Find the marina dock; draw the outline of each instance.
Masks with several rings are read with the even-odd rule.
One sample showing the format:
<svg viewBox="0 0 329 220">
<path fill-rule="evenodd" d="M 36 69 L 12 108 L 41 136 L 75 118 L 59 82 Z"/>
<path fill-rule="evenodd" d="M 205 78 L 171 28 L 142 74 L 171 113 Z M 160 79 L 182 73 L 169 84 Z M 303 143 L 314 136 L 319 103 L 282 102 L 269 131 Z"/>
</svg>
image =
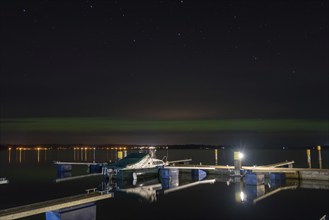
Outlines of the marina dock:
<svg viewBox="0 0 329 220">
<path fill-rule="evenodd" d="M 51 211 L 58 210 L 66 208 L 80 205 L 105 199 L 113 198 L 115 194 L 104 192 L 96 192 L 96 189 L 88 189 L 86 194 L 83 194 L 67 197 L 36 203 L 21 206 L 2 210 L 0 210 L 0 220 L 4 220 L 15 219 L 26 217 L 39 214 L 44 213 Z"/>
<path fill-rule="evenodd" d="M 241 166 L 240 172 L 242 177 L 246 173 L 262 174 L 267 175 L 274 174 L 272 173 L 279 174 L 283 174 L 286 179 L 314 180 L 320 180 L 329 181 L 329 169 L 305 168 L 292 168 L 293 161 L 286 161 L 284 162 L 269 165 L 259 166 Z M 191 164 L 187 165 L 179 164 L 181 165 L 170 166 L 164 167 L 167 169 L 178 169 L 184 172 L 192 172 L 192 170 L 204 170 L 209 174 L 228 175 L 233 176 L 231 175 L 236 175 L 236 171 L 237 171 L 235 166 L 207 165 L 193 165 Z M 290 166 L 288 167 L 281 167 L 283 166 Z"/>
</svg>

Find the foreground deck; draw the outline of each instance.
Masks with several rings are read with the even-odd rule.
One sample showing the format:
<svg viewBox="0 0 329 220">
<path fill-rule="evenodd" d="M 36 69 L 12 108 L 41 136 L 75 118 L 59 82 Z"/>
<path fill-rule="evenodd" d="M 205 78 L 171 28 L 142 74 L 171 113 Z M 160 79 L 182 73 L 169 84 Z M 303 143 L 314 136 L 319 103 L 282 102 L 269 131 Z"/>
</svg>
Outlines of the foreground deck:
<svg viewBox="0 0 329 220">
<path fill-rule="evenodd" d="M 26 217 L 43 213 L 50 211 L 57 210 L 65 208 L 84 204 L 110 198 L 113 198 L 113 193 L 107 193 L 103 194 L 98 192 L 89 193 L 83 194 L 67 197 L 36 203 L 21 206 L 7 209 L 3 210 L 0 210 L 0 220 L 4 220 L 15 219 Z"/>
</svg>

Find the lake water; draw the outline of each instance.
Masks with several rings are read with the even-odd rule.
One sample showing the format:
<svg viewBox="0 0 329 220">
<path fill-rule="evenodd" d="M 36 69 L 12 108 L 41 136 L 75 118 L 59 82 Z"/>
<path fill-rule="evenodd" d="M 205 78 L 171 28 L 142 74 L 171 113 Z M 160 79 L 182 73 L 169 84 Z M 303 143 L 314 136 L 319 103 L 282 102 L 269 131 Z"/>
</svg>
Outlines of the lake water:
<svg viewBox="0 0 329 220">
<path fill-rule="evenodd" d="M 86 219 L 221 219 L 319 219 L 323 216 L 329 214 L 329 183 L 325 181 L 307 181 L 289 180 L 278 182 L 267 181 L 263 186 L 249 186 L 238 180 L 233 178 L 215 175 L 206 177 L 199 182 L 188 173 L 179 173 L 169 187 L 159 178 L 138 180 L 137 183 L 129 182 L 107 182 L 100 176 L 89 177 L 72 181 L 55 182 L 58 176 L 56 167 L 52 161 L 100 162 L 115 161 L 118 157 L 118 150 L 89 148 L 81 150 L 68 149 L 36 150 L 22 149 L 0 150 L 0 177 L 7 177 L 9 184 L 0 185 L 0 210 L 4 209 L 37 202 L 85 193 L 85 189 L 94 188 L 106 188 L 114 193 L 114 198 L 98 201 L 79 211 Z M 187 149 L 158 149 L 156 153 L 157 158 L 167 157 L 169 161 L 190 158 L 194 164 L 208 164 L 233 165 L 233 149 L 219 149 L 216 162 L 213 149 L 199 149 L 195 150 Z M 245 150 L 242 165 L 262 165 L 291 160 L 295 161 L 294 167 L 308 167 L 306 151 L 290 149 L 280 150 Z M 74 166 L 69 176 L 87 174 L 87 166 Z M 322 149 L 322 164 L 323 168 L 329 169 L 329 149 Z M 318 153 L 316 149 L 311 150 L 312 167 L 318 168 Z M 24 218 L 25 219 L 46 219 L 45 213 Z M 71 214 L 67 219 L 84 219 Z M 134 151 L 127 149 L 127 154 Z"/>
</svg>

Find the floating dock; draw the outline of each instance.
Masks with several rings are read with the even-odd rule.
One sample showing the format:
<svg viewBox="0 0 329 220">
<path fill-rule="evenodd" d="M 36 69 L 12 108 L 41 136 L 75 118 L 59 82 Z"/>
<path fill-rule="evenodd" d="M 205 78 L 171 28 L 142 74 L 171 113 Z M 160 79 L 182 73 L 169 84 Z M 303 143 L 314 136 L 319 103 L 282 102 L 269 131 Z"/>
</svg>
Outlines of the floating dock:
<svg viewBox="0 0 329 220">
<path fill-rule="evenodd" d="M 242 177 L 244 173 L 249 173 L 269 175 L 274 173 L 275 174 L 283 174 L 286 179 L 314 180 L 320 180 L 329 181 L 329 169 L 304 168 L 293 168 L 292 165 L 295 161 L 286 161 L 284 162 L 261 166 L 242 166 L 239 170 L 239 174 L 240 172 Z M 205 170 L 209 174 L 228 175 L 232 176 L 237 174 L 236 167 L 232 166 L 208 165 L 191 165 L 193 164 L 186 165 L 180 164 L 182 165 L 168 166 L 164 169 L 178 169 L 186 172 L 190 172 L 193 170 Z M 290 166 L 288 167 L 281 167 L 283 166 Z"/>
<path fill-rule="evenodd" d="M 88 189 L 86 194 L 83 194 L 67 197 L 36 203 L 21 206 L 2 210 L 0 210 L 0 220 L 5 220 L 16 219 L 44 213 L 51 211 L 58 210 L 66 208 L 80 205 L 84 204 L 114 197 L 114 193 L 102 192 L 96 192 L 95 188 L 91 189 Z"/>
<path fill-rule="evenodd" d="M 286 161 L 273 164 L 258 166 L 241 166 L 241 161 L 238 159 L 235 160 L 235 166 L 211 165 L 199 165 L 187 164 L 193 159 L 185 159 L 183 160 L 171 161 L 167 161 L 167 166 L 163 167 L 166 169 L 178 169 L 184 172 L 192 172 L 192 170 L 205 170 L 209 174 L 227 175 L 231 176 L 235 175 L 236 176 L 242 175 L 246 173 L 262 174 L 266 175 L 277 174 L 283 174 L 285 178 L 289 179 L 312 180 L 320 180 L 329 181 L 329 169 L 313 168 L 293 168 L 294 161 Z M 58 171 L 62 171 L 71 170 L 73 165 L 87 165 L 89 168 L 91 173 L 101 173 L 105 174 L 102 169 L 107 163 L 86 163 L 64 162 L 60 162 L 58 161 L 53 163 L 58 166 Z M 70 179 L 81 178 L 79 177 L 75 177 Z"/>
</svg>

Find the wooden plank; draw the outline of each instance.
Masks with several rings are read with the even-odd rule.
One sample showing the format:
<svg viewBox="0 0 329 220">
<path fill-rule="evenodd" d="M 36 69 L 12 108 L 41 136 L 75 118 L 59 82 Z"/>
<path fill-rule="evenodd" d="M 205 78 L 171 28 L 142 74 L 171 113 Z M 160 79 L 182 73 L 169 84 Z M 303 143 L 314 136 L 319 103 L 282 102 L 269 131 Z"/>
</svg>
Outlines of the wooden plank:
<svg viewBox="0 0 329 220">
<path fill-rule="evenodd" d="M 96 165 L 101 164 L 103 163 L 88 162 L 90 163 L 86 162 L 68 162 L 54 161 L 53 163 L 56 165 L 85 165 L 89 166 L 90 165 Z"/>
<path fill-rule="evenodd" d="M 167 166 L 163 168 L 166 169 L 186 169 L 190 170 L 194 169 L 207 170 L 215 170 L 215 167 L 212 167 L 208 166 L 210 167 L 203 166 L 205 167 L 195 166 Z"/>
<path fill-rule="evenodd" d="M 267 165 L 263 165 L 260 167 L 279 167 L 287 165 L 290 165 L 294 163 L 294 161 L 284 161 L 286 162 L 281 162 Z"/>
<path fill-rule="evenodd" d="M 292 190 L 297 189 L 298 186 L 296 185 L 294 186 L 287 186 L 278 188 L 272 191 L 268 192 L 265 194 L 253 200 L 253 203 L 259 202 L 259 201 L 268 197 L 274 194 L 283 190 Z"/>
<path fill-rule="evenodd" d="M 0 220 L 4 220 L 15 219 L 26 217 L 43 213 L 50 211 L 57 210 L 65 208 L 79 205 L 104 199 L 113 198 L 113 193 L 104 194 L 96 193 L 91 193 L 87 194 L 84 194 L 73 196 L 56 199 L 22 206 L 7 209 L 3 210 L 0 210 Z"/>
<path fill-rule="evenodd" d="M 78 179 L 89 177 L 96 176 L 104 175 L 101 173 L 93 173 L 91 174 L 82 175 L 70 177 L 59 178 L 55 179 L 55 182 L 60 182 L 73 180 Z"/>
<path fill-rule="evenodd" d="M 182 159 L 182 160 L 168 161 L 167 160 L 167 164 L 171 164 L 178 163 L 189 162 L 193 160 L 191 159 Z"/>
</svg>

